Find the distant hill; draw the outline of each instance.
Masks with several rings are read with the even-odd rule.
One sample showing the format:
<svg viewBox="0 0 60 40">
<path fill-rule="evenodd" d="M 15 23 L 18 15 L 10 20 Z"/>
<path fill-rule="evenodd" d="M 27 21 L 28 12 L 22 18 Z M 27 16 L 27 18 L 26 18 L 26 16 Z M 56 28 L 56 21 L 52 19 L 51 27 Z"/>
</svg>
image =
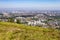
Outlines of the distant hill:
<svg viewBox="0 0 60 40">
<path fill-rule="evenodd" d="M 48 28 L 37 27 L 24 25 L 25 24 L 20 24 L 7 22 L 0 22 L 0 40 L 60 40 L 60 30 Z"/>
</svg>

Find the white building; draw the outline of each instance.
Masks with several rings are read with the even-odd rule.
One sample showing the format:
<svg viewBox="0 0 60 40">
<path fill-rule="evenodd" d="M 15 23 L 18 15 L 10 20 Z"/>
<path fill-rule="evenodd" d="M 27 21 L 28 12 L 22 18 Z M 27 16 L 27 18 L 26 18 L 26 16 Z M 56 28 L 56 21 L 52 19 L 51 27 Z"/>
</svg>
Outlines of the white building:
<svg viewBox="0 0 60 40">
<path fill-rule="evenodd" d="M 14 22 L 17 22 L 17 19 L 14 19 Z"/>
<path fill-rule="evenodd" d="M 40 21 L 42 20 L 36 20 L 38 21 L 33 20 L 32 21 L 28 21 L 28 25 L 34 25 L 32 26 L 39 25 L 44 25 L 46 24 Z"/>
</svg>

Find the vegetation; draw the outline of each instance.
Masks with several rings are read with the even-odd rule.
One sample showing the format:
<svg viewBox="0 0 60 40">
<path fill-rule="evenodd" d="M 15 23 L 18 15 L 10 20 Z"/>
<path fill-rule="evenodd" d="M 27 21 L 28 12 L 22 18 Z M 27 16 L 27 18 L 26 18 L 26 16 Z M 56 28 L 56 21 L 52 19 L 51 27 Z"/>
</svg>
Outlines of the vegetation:
<svg viewBox="0 0 60 40">
<path fill-rule="evenodd" d="M 20 24 L 7 22 L 0 22 L 0 40 L 60 40 L 60 30 L 48 28 L 37 27 L 24 25 L 25 24 Z"/>
<path fill-rule="evenodd" d="M 8 22 L 14 22 L 14 18 L 10 18 L 9 17 Z"/>
</svg>

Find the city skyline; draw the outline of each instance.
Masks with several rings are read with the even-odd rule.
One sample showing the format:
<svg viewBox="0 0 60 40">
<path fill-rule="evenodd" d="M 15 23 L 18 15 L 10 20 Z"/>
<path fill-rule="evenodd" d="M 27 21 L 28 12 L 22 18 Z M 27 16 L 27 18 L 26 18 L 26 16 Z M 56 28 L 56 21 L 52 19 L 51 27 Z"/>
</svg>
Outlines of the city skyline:
<svg viewBox="0 0 60 40">
<path fill-rule="evenodd" d="M 60 0 L 0 0 L 0 8 L 22 8 L 29 9 L 27 8 L 32 9 L 60 9 Z"/>
</svg>

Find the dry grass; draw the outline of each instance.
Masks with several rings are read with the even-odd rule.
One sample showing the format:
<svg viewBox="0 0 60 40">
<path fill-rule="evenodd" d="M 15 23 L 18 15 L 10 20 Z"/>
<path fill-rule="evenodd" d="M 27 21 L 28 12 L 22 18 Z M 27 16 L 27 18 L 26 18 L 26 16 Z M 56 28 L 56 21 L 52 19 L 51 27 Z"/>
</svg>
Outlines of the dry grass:
<svg viewBox="0 0 60 40">
<path fill-rule="evenodd" d="M 60 40 L 60 30 L 54 29 L 45 28 L 39 27 L 28 26 L 23 24 L 19 24 L 7 22 L 0 22 L 0 40 Z"/>
</svg>

